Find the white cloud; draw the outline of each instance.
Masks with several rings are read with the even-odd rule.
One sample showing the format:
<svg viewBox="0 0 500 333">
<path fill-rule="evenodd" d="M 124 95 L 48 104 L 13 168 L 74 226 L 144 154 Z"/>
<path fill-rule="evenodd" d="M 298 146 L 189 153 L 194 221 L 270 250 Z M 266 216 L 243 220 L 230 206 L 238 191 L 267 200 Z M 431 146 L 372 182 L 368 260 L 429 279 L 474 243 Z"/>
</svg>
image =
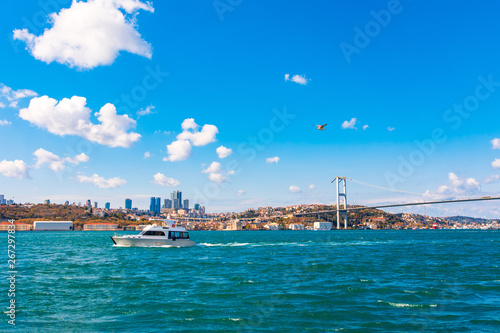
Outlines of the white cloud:
<svg viewBox="0 0 500 333">
<path fill-rule="evenodd" d="M 317 187 L 313 184 L 310 184 L 308 188 L 310 189 L 308 190 L 312 190 L 316 188 Z"/>
<path fill-rule="evenodd" d="M 193 121 L 195 120 L 191 118 L 185 120 L 182 124 L 183 132 L 177 135 L 177 139 L 182 140 L 189 140 L 195 146 L 204 146 L 212 142 L 216 142 L 216 134 L 218 133 L 218 129 L 216 126 L 207 124 L 202 127 L 201 131 L 197 130 L 199 126 Z"/>
<path fill-rule="evenodd" d="M 477 195 L 481 192 L 481 188 L 480 184 L 476 179 L 472 178 L 461 178 L 454 173 L 450 172 L 448 176 L 450 182 L 446 185 L 442 185 L 437 188 L 437 190 L 432 192 L 428 190 L 425 192 L 424 197 L 429 197 L 433 199 L 450 199 L 454 198 L 458 196 L 470 196 Z"/>
<path fill-rule="evenodd" d="M 144 109 L 137 111 L 137 114 L 139 117 L 152 114 L 154 113 L 153 111 L 155 108 L 155 106 L 151 105 L 149 106 L 148 106 Z"/>
<path fill-rule="evenodd" d="M 280 159 L 278 156 L 274 156 L 276 157 L 272 157 L 266 158 L 266 163 L 278 163 Z"/>
<path fill-rule="evenodd" d="M 362 128 L 364 129 L 362 130 L 365 130 L 369 128 L 369 126 L 368 125 L 364 125 Z"/>
<path fill-rule="evenodd" d="M 292 185 L 289 188 L 289 192 L 294 193 L 294 194 L 297 193 L 301 192 L 301 190 L 298 186 Z"/>
<path fill-rule="evenodd" d="M 500 139 L 498 138 L 496 138 L 491 141 L 492 145 L 492 149 L 500 149 Z"/>
<path fill-rule="evenodd" d="M 49 15 L 49 21 L 53 26 L 49 29 L 45 29 L 42 35 L 37 36 L 31 33 L 26 29 L 15 29 L 13 38 L 25 42 L 28 50 L 37 59 L 47 63 L 55 62 L 82 69 L 90 69 L 102 65 L 109 65 L 113 63 L 120 51 L 124 51 L 150 58 L 152 54 L 152 49 L 150 44 L 143 40 L 137 29 L 136 16 L 139 10 L 154 12 L 152 5 L 138 0 L 88 0 L 87 2 L 79 1 L 73 1 L 71 7 L 62 9 L 59 13 L 53 13 Z"/>
<path fill-rule="evenodd" d="M 117 115 L 115 106 L 109 103 L 105 104 L 98 112 L 94 113 L 100 123 L 96 125 L 92 123 L 90 119 L 91 109 L 86 106 L 86 98 L 73 95 L 72 99 L 64 98 L 60 102 L 47 96 L 33 98 L 30 102 L 28 108 L 24 108 L 19 111 L 19 116 L 37 126 L 43 128 L 56 135 L 78 135 L 90 141 L 105 145 L 112 147 L 130 147 L 134 142 L 139 140 L 141 135 L 134 132 L 126 132 L 136 126 L 136 121 L 130 118 L 126 115 Z"/>
<path fill-rule="evenodd" d="M 30 178 L 29 173 L 29 167 L 24 161 L 20 160 L 10 161 L 4 160 L 0 162 L 0 174 L 6 177 L 22 179 L 26 178 Z"/>
<path fill-rule="evenodd" d="M 18 102 L 22 99 L 28 97 L 33 97 L 38 95 L 37 93 L 31 90 L 25 89 L 14 90 L 11 88 L 3 84 L 0 84 L 0 108 L 5 108 L 7 105 L 14 108 L 18 108 Z"/>
<path fill-rule="evenodd" d="M 178 140 L 173 142 L 169 145 L 167 145 L 167 149 L 169 156 L 164 158 L 164 161 L 180 161 L 185 160 L 190 156 L 192 148 L 190 142 L 186 140 Z"/>
<path fill-rule="evenodd" d="M 230 149 L 221 145 L 221 146 L 216 149 L 216 154 L 217 152 L 218 157 L 222 159 L 231 155 L 232 153 L 232 149 Z"/>
<path fill-rule="evenodd" d="M 353 118 L 349 121 L 344 121 L 341 126 L 342 129 L 358 129 L 355 127 L 356 121 L 357 123 L 357 118 Z"/>
<path fill-rule="evenodd" d="M 102 177 L 97 174 L 93 174 L 90 178 L 84 175 L 79 175 L 77 176 L 77 180 L 82 183 L 88 183 L 92 184 L 97 187 L 106 189 L 109 188 L 115 188 L 128 183 L 127 182 L 126 180 L 118 177 L 114 177 L 109 179 L 106 179 Z"/>
<path fill-rule="evenodd" d="M 395 127 L 388 127 L 388 131 L 394 131 L 395 129 Z"/>
<path fill-rule="evenodd" d="M 496 159 L 492 162 L 492 166 L 495 170 L 496 169 L 500 168 L 500 159 L 496 158 L 498 159 Z"/>
<path fill-rule="evenodd" d="M 217 184 L 221 184 L 228 181 L 226 177 L 226 175 L 231 175 L 235 173 L 233 172 L 224 172 L 221 168 L 221 164 L 218 162 L 213 161 L 206 169 L 202 170 L 202 173 L 204 173 L 208 174 L 208 179 L 213 182 Z"/>
<path fill-rule="evenodd" d="M 308 79 L 306 79 L 304 75 L 294 75 L 290 80 L 290 76 L 289 74 L 285 74 L 285 81 L 291 81 L 302 85 L 306 85 L 308 81 Z"/>
<path fill-rule="evenodd" d="M 500 180 L 500 175 L 491 175 L 487 177 L 486 177 L 483 182 L 487 184 L 494 183 Z"/>
<path fill-rule="evenodd" d="M 0 120 L 0 126 L 4 126 L 9 125 L 12 123 L 6 120 Z"/>
<path fill-rule="evenodd" d="M 241 196 L 245 194 L 247 192 L 245 191 L 240 189 L 240 191 L 239 189 L 235 195 L 237 196 Z"/>
<path fill-rule="evenodd" d="M 160 173 L 158 173 L 154 175 L 154 181 L 153 183 L 166 187 L 175 187 L 180 185 L 180 182 L 177 180 L 173 178 L 168 177 Z"/>
<path fill-rule="evenodd" d="M 183 132 L 176 136 L 177 140 L 168 145 L 167 148 L 169 155 L 162 160 L 167 161 L 178 161 L 187 159 L 191 155 L 192 146 L 203 146 L 216 141 L 216 134 L 219 132 L 216 126 L 207 124 L 202 127 L 201 131 L 198 131 L 199 125 L 196 124 L 193 118 L 188 118 L 183 121 L 181 125 Z"/>
<path fill-rule="evenodd" d="M 148 151 L 144 153 L 144 158 L 146 159 L 151 157 L 151 155 L 149 151 Z"/>
<path fill-rule="evenodd" d="M 34 167 L 38 169 L 44 165 L 44 164 L 48 164 L 50 169 L 54 171 L 58 171 L 62 170 L 66 167 L 66 163 L 71 163 L 77 165 L 84 162 L 88 162 L 89 158 L 86 154 L 82 153 L 72 158 L 70 157 L 62 158 L 53 153 L 40 148 L 34 152 L 36 158 L 36 162 Z"/>
</svg>

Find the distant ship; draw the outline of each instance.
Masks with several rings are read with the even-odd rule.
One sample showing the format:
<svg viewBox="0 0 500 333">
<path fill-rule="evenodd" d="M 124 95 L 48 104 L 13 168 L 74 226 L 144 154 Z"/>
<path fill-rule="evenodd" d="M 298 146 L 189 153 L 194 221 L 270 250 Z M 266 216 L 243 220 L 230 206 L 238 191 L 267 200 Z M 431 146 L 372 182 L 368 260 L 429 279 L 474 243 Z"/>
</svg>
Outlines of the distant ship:
<svg viewBox="0 0 500 333">
<path fill-rule="evenodd" d="M 150 220 L 160 223 L 146 226 L 139 235 L 110 236 L 116 246 L 131 247 L 160 247 L 164 246 L 183 247 L 187 247 L 196 246 L 195 242 L 190 240 L 189 234 L 185 228 L 176 224 L 177 221 L 168 219 L 162 220 L 156 219 L 158 220 Z"/>
</svg>

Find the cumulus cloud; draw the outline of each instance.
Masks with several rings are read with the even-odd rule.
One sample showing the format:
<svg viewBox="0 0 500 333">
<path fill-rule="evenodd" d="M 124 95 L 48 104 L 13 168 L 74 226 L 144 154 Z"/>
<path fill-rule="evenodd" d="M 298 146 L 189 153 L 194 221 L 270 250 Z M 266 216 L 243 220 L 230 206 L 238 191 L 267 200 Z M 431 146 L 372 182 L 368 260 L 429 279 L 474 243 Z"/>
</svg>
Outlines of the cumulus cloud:
<svg viewBox="0 0 500 333">
<path fill-rule="evenodd" d="M 491 141 L 492 147 L 492 149 L 500 149 L 500 139 L 498 138 L 496 138 Z"/>
<path fill-rule="evenodd" d="M 227 177 L 225 176 L 229 175 L 233 175 L 235 171 L 225 171 L 221 169 L 221 164 L 218 162 L 213 161 L 206 169 L 202 170 L 202 173 L 204 173 L 208 174 L 208 179 L 213 182 L 217 184 L 221 184 L 228 181 Z"/>
<path fill-rule="evenodd" d="M 144 109 L 137 111 L 137 115 L 140 117 L 155 113 L 153 111 L 155 108 L 155 106 L 151 105 L 149 106 L 148 106 Z"/>
<path fill-rule="evenodd" d="M 237 196 L 241 196 L 245 194 L 247 192 L 245 191 L 240 189 L 240 191 L 239 189 L 235 195 Z"/>
<path fill-rule="evenodd" d="M 302 85 L 306 85 L 308 81 L 308 79 L 306 79 L 304 75 L 293 75 L 290 79 L 290 74 L 285 74 L 284 79 L 285 77 L 285 81 L 291 81 Z"/>
<path fill-rule="evenodd" d="M 164 187 L 168 187 L 170 188 L 175 187 L 180 185 L 180 182 L 174 178 L 168 177 L 161 173 L 158 173 L 154 175 L 154 181 L 153 183 L 160 185 Z"/>
<path fill-rule="evenodd" d="M 4 126 L 9 125 L 12 123 L 6 120 L 0 120 L 0 126 Z"/>
<path fill-rule="evenodd" d="M 47 63 L 56 62 L 81 69 L 90 69 L 102 65 L 109 65 L 113 63 L 121 50 L 149 58 L 152 56 L 152 49 L 150 44 L 143 40 L 137 29 L 136 16 L 139 10 L 154 12 L 152 5 L 138 0 L 88 0 L 87 2 L 79 1 L 73 1 L 71 7 L 62 9 L 59 13 L 53 13 L 49 15 L 49 21 L 53 26 L 49 29 L 45 29 L 42 35 L 37 36 L 31 33 L 26 29 L 14 29 L 12 38 L 25 42 L 27 48 L 33 57 Z"/>
<path fill-rule="evenodd" d="M 190 142 L 186 140 L 178 140 L 173 142 L 169 145 L 167 145 L 167 149 L 169 156 L 164 158 L 164 161 L 179 161 L 186 160 L 191 154 L 192 147 Z"/>
<path fill-rule="evenodd" d="M 392 131 L 391 132 L 395 130 L 395 127 L 388 127 L 388 131 Z"/>
<path fill-rule="evenodd" d="M 106 179 L 102 177 L 97 174 L 93 174 L 93 175 L 89 177 L 84 175 L 79 175 L 77 176 L 77 180 L 82 183 L 87 183 L 92 184 L 97 187 L 105 189 L 110 188 L 114 188 L 127 184 L 127 180 L 117 177 Z"/>
<path fill-rule="evenodd" d="M 316 188 L 317 187 L 313 184 L 310 184 L 308 188 L 310 189 L 308 190 L 312 190 Z"/>
<path fill-rule="evenodd" d="M 232 153 L 232 149 L 230 149 L 221 145 L 221 146 L 216 149 L 216 154 L 217 152 L 218 157 L 222 159 L 231 155 Z"/>
<path fill-rule="evenodd" d="M 493 169 L 497 169 L 500 168 L 500 159 L 496 158 L 498 159 L 495 159 L 492 163 L 492 165 Z"/>
<path fill-rule="evenodd" d="M 428 197 L 434 199 L 450 199 L 454 198 L 458 196 L 470 196 L 477 195 L 481 192 L 481 188 L 480 184 L 476 179 L 472 178 L 461 178 L 454 173 L 450 172 L 448 176 L 449 180 L 448 184 L 439 186 L 436 191 L 432 191 L 432 192 L 428 190 L 424 193 L 424 197 Z"/>
<path fill-rule="evenodd" d="M 88 162 L 89 158 L 86 154 L 82 153 L 73 157 L 65 157 L 67 158 L 60 157 L 55 154 L 44 149 L 40 148 L 34 152 L 36 158 L 36 162 L 34 167 L 38 169 L 44 165 L 47 164 L 51 170 L 55 171 L 59 171 L 65 169 L 67 163 L 71 163 L 77 165 L 81 163 Z"/>
<path fill-rule="evenodd" d="M 4 108 L 8 106 L 15 108 L 19 107 L 18 106 L 18 102 L 24 98 L 37 96 L 38 94 L 32 90 L 24 89 L 13 90 L 13 89 L 3 84 L 0 84 L 0 108 Z"/>
<path fill-rule="evenodd" d="M 24 161 L 20 160 L 10 161 L 4 160 L 0 162 L 0 174 L 6 177 L 12 178 L 16 178 L 21 179 L 30 178 L 29 173 L 29 167 Z"/>
<path fill-rule="evenodd" d="M 151 157 L 151 155 L 149 151 L 148 151 L 144 153 L 144 158 L 146 159 Z"/>
<path fill-rule="evenodd" d="M 195 120 L 191 118 L 185 120 L 182 124 L 183 132 L 178 135 L 176 139 L 183 140 L 188 140 L 195 146 L 204 146 L 212 142 L 216 142 L 216 134 L 218 134 L 218 129 L 216 126 L 207 124 L 202 127 L 201 131 L 198 131 L 199 126 L 193 121 Z"/>
<path fill-rule="evenodd" d="M 280 159 L 278 156 L 274 156 L 276 157 L 272 157 L 266 158 L 266 163 L 278 163 Z"/>
<path fill-rule="evenodd" d="M 202 127 L 201 131 L 199 131 L 199 125 L 196 124 L 193 118 L 188 118 L 183 121 L 181 125 L 183 132 L 176 136 L 177 140 L 168 145 L 167 148 L 169 156 L 162 159 L 165 161 L 178 161 L 185 160 L 191 155 L 192 146 L 203 146 L 216 141 L 216 134 L 218 133 L 218 129 L 216 126 L 207 124 Z"/>
<path fill-rule="evenodd" d="M 364 125 L 362 128 L 364 129 L 362 130 L 365 130 L 369 128 L 369 126 L 368 125 Z"/>
<path fill-rule="evenodd" d="M 301 192 L 301 191 L 300 187 L 293 185 L 292 184 L 289 188 L 289 192 L 291 193 L 295 193 L 293 194 L 297 193 Z"/>
<path fill-rule="evenodd" d="M 344 121 L 341 126 L 342 129 L 358 129 L 355 127 L 356 121 L 357 123 L 357 118 L 353 118 L 349 121 Z"/>
<path fill-rule="evenodd" d="M 19 115 L 22 119 L 26 120 L 39 127 L 47 130 L 51 133 L 62 136 L 67 135 L 78 135 L 90 141 L 95 142 L 112 147 L 130 147 L 132 144 L 140 139 L 141 135 L 137 133 L 128 131 L 136 126 L 136 121 L 130 118 L 126 115 L 118 115 L 115 106 L 109 103 L 105 104 L 98 112 L 94 113 L 100 123 L 95 125 L 90 121 L 91 109 L 86 106 L 86 98 L 82 97 L 74 96 L 70 99 L 64 97 L 60 102 L 47 96 L 33 98 L 30 102 L 29 106 L 20 110 Z"/>
</svg>

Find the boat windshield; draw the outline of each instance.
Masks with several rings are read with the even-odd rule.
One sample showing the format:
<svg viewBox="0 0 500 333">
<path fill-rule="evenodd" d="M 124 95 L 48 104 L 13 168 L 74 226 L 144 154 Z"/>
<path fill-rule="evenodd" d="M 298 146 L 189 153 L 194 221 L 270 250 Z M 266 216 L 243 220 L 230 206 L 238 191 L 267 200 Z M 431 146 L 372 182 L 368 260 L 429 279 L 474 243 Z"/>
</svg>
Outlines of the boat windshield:
<svg viewBox="0 0 500 333">
<path fill-rule="evenodd" d="M 147 231 L 142 235 L 147 236 L 165 236 L 165 233 L 162 231 Z"/>
</svg>

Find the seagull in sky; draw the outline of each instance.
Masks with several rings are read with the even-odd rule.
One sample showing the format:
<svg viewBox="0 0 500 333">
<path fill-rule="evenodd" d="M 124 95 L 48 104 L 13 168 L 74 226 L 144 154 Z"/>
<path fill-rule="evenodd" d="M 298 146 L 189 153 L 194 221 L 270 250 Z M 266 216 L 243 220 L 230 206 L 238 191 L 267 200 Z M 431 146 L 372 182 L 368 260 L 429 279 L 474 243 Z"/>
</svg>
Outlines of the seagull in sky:
<svg viewBox="0 0 500 333">
<path fill-rule="evenodd" d="M 323 124 L 325 125 L 314 125 L 316 126 L 318 130 L 325 130 L 325 128 L 324 127 L 328 124 Z"/>
</svg>

